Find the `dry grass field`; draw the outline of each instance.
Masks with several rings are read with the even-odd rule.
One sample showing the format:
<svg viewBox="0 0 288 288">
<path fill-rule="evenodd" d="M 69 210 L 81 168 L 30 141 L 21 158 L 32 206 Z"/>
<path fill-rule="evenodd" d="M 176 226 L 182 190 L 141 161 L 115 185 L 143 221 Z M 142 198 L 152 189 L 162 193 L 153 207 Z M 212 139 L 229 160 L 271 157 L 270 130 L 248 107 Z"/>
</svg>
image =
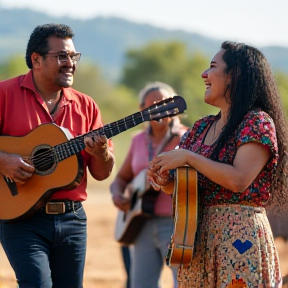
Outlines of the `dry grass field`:
<svg viewBox="0 0 288 288">
<path fill-rule="evenodd" d="M 88 244 L 84 280 L 84 288 L 124 288 L 125 275 L 120 256 L 119 245 L 113 240 L 114 228 L 114 223 L 116 215 L 116 210 L 111 201 L 108 189 L 109 181 L 94 184 L 89 186 L 88 193 L 89 193 L 88 200 L 84 203 L 88 219 Z M 1 247 L 0 248 L 0 288 L 16 288 L 17 286 L 13 272 Z M 280 256 L 282 270 L 284 275 L 288 274 L 288 243 L 280 239 L 276 239 L 277 248 Z M 172 288 L 172 281 L 169 269 L 166 266 L 162 275 L 162 288 Z M 95 181 L 90 181 L 90 183 L 95 183 Z"/>
</svg>

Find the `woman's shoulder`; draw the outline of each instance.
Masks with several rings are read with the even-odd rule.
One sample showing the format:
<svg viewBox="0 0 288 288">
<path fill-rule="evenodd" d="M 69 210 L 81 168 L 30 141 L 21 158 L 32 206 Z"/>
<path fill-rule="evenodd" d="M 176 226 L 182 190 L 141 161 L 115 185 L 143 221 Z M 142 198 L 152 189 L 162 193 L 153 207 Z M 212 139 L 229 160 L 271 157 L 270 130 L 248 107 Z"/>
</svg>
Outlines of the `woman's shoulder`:
<svg viewBox="0 0 288 288">
<path fill-rule="evenodd" d="M 192 130 L 199 128 L 197 127 L 205 126 L 205 127 L 211 123 L 211 122 L 215 121 L 216 118 L 220 116 L 216 115 L 207 115 L 203 117 L 202 117 L 195 121 L 195 122 L 192 128 L 194 129 Z"/>
<path fill-rule="evenodd" d="M 269 115 L 269 114 L 263 111 L 257 109 L 248 112 L 245 116 L 243 120 L 238 129 L 238 139 L 239 143 L 257 141 L 265 144 L 269 144 L 274 150 L 277 142 L 276 134 L 276 130 L 273 119 Z"/>
<path fill-rule="evenodd" d="M 273 121 L 269 114 L 268 113 L 264 111 L 259 109 L 255 109 L 255 110 L 248 111 L 248 112 L 245 116 L 245 118 L 260 118 L 264 119 L 271 120 Z"/>
<path fill-rule="evenodd" d="M 273 125 L 274 127 L 274 122 L 270 115 L 266 112 L 259 109 L 255 109 L 248 112 L 245 116 L 243 120 L 244 123 L 247 122 L 254 125 L 258 125 L 261 123 L 269 123 Z"/>
</svg>

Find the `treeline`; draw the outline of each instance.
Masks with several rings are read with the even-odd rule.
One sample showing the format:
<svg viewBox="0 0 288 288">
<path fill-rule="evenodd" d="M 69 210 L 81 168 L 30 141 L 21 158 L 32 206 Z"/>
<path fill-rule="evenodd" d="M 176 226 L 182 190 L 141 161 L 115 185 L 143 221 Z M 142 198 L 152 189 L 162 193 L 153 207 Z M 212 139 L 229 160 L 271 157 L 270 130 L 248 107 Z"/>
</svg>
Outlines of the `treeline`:
<svg viewBox="0 0 288 288">
<path fill-rule="evenodd" d="M 112 83 L 106 80 L 102 73 L 101 68 L 88 62 L 83 61 L 79 61 L 74 82 L 74 88 L 89 95 L 97 102 L 100 107 L 103 119 L 105 123 L 113 122 L 138 111 L 138 92 L 147 82 L 154 81 L 163 81 L 173 86 L 179 95 L 183 96 L 187 102 L 188 110 L 182 117 L 182 122 L 190 127 L 196 120 L 204 115 L 209 114 L 217 113 L 217 109 L 205 104 L 203 100 L 205 88 L 201 73 L 209 67 L 210 60 L 204 55 L 199 52 L 195 53 L 188 52 L 186 45 L 180 42 L 152 42 L 141 48 L 127 51 L 122 71 L 121 79 L 116 83 Z M 0 65 L 0 79 L 2 80 L 28 72 L 23 55 L 15 55 Z M 275 71 L 275 74 L 280 92 L 283 99 L 284 108 L 288 113 L 288 75 Z M 128 149 L 131 136 L 127 137 L 116 136 L 115 139 L 119 146 L 115 149 L 119 152 L 120 163 L 125 155 L 124 151 Z"/>
</svg>

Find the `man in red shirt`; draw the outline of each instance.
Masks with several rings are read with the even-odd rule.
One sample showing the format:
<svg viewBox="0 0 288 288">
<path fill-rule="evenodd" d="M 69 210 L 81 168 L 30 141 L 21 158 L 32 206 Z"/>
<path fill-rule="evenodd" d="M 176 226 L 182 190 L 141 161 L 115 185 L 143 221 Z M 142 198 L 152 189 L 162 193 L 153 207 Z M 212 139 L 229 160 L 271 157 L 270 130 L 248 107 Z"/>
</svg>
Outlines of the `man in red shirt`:
<svg viewBox="0 0 288 288">
<path fill-rule="evenodd" d="M 20 288 L 32 287 L 51 288 L 82 287 L 86 248 L 86 215 L 81 203 L 86 199 L 87 174 L 86 167 L 95 180 L 104 180 L 111 174 L 114 163 L 114 157 L 112 153 L 112 143 L 99 132 L 103 126 L 99 109 L 96 103 L 88 96 L 71 88 L 77 63 L 82 53 L 76 52 L 72 39 L 74 34 L 70 27 L 61 24 L 44 24 L 36 27 L 30 37 L 26 52 L 26 62 L 30 70 L 26 75 L 0 82 L 0 135 L 16 136 L 15 141 L 22 138 L 30 141 L 22 146 L 35 145 L 35 149 L 31 149 L 31 157 L 25 157 L 18 152 L 21 145 L 15 145 L 15 152 L 12 144 L 0 145 L 0 165 L 1 181 L 0 200 L 3 192 L 3 204 L 0 225 L 0 237 L 3 248 L 15 273 Z M 26 207 L 29 197 L 33 199 L 33 195 L 40 195 L 32 206 L 24 209 L 24 216 L 17 214 L 22 207 Z M 9 217 L 9 212 L 17 210 L 16 216 Z M 23 205 L 16 204 L 19 198 Z M 28 193 L 23 196 L 23 190 Z M 66 141 L 61 138 L 64 134 Z"/>
</svg>

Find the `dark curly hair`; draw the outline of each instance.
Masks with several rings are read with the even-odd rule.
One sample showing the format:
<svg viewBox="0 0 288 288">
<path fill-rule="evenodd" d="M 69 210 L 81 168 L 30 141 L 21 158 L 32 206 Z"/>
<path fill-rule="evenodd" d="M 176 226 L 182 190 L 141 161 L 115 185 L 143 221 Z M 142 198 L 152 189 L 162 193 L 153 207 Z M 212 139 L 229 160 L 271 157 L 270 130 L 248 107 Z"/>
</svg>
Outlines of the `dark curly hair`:
<svg viewBox="0 0 288 288">
<path fill-rule="evenodd" d="M 39 55 L 44 55 L 49 51 L 48 38 L 51 36 L 53 36 L 64 39 L 67 38 L 73 38 L 74 36 L 74 32 L 69 26 L 62 24 L 49 23 L 49 24 L 40 25 L 36 27 L 30 36 L 30 38 L 27 45 L 26 54 L 25 59 L 26 57 L 26 63 L 29 69 L 33 68 L 32 67 L 31 54 L 34 52 L 41 54 Z"/>
<path fill-rule="evenodd" d="M 270 115 L 274 122 L 276 128 L 279 153 L 279 159 L 276 174 L 273 180 L 271 194 L 270 204 L 283 207 L 287 198 L 287 150 L 288 135 L 286 118 L 282 106 L 282 102 L 273 73 L 264 55 L 257 49 L 251 46 L 241 43 L 226 41 L 222 43 L 221 48 L 225 50 L 223 55 L 223 59 L 227 66 L 226 73 L 231 75 L 230 90 L 230 107 L 227 117 L 228 121 L 219 137 L 214 151 L 212 155 L 212 159 L 216 160 L 221 149 L 225 144 L 226 140 L 233 135 L 246 114 L 251 110 L 260 109 Z"/>
</svg>

